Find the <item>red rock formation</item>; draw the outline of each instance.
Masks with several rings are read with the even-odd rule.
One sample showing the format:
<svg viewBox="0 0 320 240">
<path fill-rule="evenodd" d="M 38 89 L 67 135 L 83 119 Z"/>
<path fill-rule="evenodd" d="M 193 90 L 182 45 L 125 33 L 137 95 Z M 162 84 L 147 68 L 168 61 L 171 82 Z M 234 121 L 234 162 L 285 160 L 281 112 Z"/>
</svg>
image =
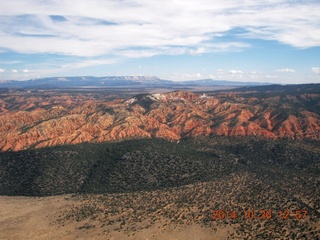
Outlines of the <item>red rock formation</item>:
<svg viewBox="0 0 320 240">
<path fill-rule="evenodd" d="M 147 95 L 139 98 L 125 99 L 117 99 L 113 101 L 106 101 L 103 97 L 90 94 L 62 94 L 52 93 L 30 95 L 26 94 L 16 94 L 4 95 L 0 100 L 0 147 L 1 151 L 12 150 L 19 150 L 31 147 L 40 147 L 87 142 L 117 141 L 124 139 L 146 138 L 157 137 L 175 141 L 187 136 L 205 136 L 214 135 L 237 136 L 258 136 L 270 138 L 284 138 L 299 139 L 304 138 L 320 140 L 320 115 L 305 105 L 311 100 L 319 104 L 320 94 L 308 94 L 302 93 L 298 96 L 288 95 L 283 97 L 273 96 L 261 98 L 249 97 L 244 93 L 222 93 L 211 96 L 202 95 L 183 91 L 178 91 L 165 94 L 159 94 Z"/>
</svg>

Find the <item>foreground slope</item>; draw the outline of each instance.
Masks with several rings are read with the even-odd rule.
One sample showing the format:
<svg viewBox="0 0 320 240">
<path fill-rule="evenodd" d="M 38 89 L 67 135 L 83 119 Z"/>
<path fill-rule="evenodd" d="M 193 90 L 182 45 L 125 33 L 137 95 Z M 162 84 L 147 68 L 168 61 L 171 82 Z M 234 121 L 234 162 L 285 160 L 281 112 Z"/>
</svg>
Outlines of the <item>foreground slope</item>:
<svg viewBox="0 0 320 240">
<path fill-rule="evenodd" d="M 128 99 L 113 98 L 114 95 L 105 95 L 99 91 L 87 92 L 71 91 L 67 93 L 41 90 L 29 91 L 2 92 L 0 102 L 0 147 L 1 151 L 26 149 L 32 147 L 39 148 L 49 146 L 87 142 L 103 142 L 142 138 L 162 138 L 172 141 L 177 141 L 185 137 L 208 136 L 216 135 L 229 136 L 258 136 L 275 139 L 283 138 L 320 140 L 320 84 L 282 87 L 267 86 L 207 94 L 199 94 L 183 91 L 179 91 L 162 94 L 141 94 Z"/>
<path fill-rule="evenodd" d="M 38 198 L 4 197 L 0 198 L 3 206 L 21 210 L 0 216 L 1 227 L 0 236 L 6 239 L 31 239 L 35 237 L 42 239 L 76 238 L 115 239 L 168 239 L 170 235 L 180 239 L 186 239 L 196 232 L 201 233 L 193 239 L 277 239 L 316 239 L 320 237 L 319 221 L 320 217 L 320 161 L 320 151 L 318 141 L 301 141 L 257 139 L 244 137 L 236 138 L 220 137 L 182 140 L 178 143 L 158 139 L 125 141 L 117 143 L 85 144 L 0 153 L 0 195 L 16 195 L 39 196 L 72 193 L 81 193 L 69 196 Z M 214 211 L 229 211 L 228 217 L 214 218 Z M 255 217 L 244 217 L 244 212 L 253 211 Z M 29 227 L 37 221 L 41 222 L 36 229 Z M 271 212 L 268 219 L 263 210 Z M 289 211 L 286 219 L 281 212 Z M 231 217 L 232 212 L 236 213 Z"/>
</svg>

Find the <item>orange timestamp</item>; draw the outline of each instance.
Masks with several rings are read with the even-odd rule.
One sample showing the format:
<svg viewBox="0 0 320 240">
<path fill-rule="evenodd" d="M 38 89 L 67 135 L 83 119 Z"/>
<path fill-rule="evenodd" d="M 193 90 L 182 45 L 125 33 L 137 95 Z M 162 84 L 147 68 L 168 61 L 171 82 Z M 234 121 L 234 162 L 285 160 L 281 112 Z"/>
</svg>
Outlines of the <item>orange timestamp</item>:
<svg viewBox="0 0 320 240">
<path fill-rule="evenodd" d="M 247 219 L 253 219 L 270 220 L 276 215 L 281 219 L 285 220 L 290 219 L 305 219 L 307 216 L 307 210 L 293 210 L 295 211 L 287 210 L 281 210 L 277 212 L 270 210 L 260 210 L 256 211 L 250 210 L 244 210 L 240 212 L 234 211 L 217 210 L 213 210 L 212 213 L 212 218 L 213 220 L 234 219 L 238 218 Z"/>
</svg>

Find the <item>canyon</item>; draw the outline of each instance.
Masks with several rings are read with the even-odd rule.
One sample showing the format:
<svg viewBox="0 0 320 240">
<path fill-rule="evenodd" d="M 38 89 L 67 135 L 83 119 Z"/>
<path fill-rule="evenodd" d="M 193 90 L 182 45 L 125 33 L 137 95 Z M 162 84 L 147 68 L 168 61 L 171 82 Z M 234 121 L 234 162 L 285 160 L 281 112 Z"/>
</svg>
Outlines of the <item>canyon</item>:
<svg viewBox="0 0 320 240">
<path fill-rule="evenodd" d="M 275 139 L 301 139 L 320 140 L 320 89 L 319 85 L 297 86 L 287 91 L 278 91 L 276 86 L 274 90 L 266 86 L 226 91 L 195 93 L 188 91 L 178 91 L 148 94 L 144 93 L 131 96 L 93 91 L 20 90 L 2 91 L 0 95 L 0 150 L 5 151 L 16 151 L 31 148 L 38 148 L 69 144 L 77 144 L 85 142 L 94 143 L 146 138 L 161 138 L 172 141 L 178 141 L 183 138 L 205 136 L 250 136 Z"/>
</svg>

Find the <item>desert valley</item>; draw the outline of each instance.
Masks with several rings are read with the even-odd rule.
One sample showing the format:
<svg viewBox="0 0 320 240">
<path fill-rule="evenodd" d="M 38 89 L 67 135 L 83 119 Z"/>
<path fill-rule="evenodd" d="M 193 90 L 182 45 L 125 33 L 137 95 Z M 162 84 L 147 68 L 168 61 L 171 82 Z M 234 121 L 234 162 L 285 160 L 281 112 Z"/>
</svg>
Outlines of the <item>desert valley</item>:
<svg viewBox="0 0 320 240">
<path fill-rule="evenodd" d="M 201 88 L 180 90 L 159 88 L 86 88 L 46 89 L 2 88 L 0 95 L 0 149 L 1 239 L 192 239 L 231 239 L 316 239 L 320 237 L 319 219 L 320 213 L 320 161 L 320 88 L 319 84 L 254 86 L 219 90 Z"/>
</svg>

